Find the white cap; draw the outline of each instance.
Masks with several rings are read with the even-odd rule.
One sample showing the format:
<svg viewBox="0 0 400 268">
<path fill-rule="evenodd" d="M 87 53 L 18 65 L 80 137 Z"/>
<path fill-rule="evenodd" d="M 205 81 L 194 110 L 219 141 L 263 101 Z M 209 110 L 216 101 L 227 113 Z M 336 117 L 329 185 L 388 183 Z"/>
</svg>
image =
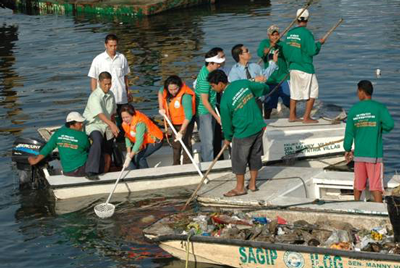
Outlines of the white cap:
<svg viewBox="0 0 400 268">
<path fill-rule="evenodd" d="M 300 17 L 298 17 L 300 13 L 303 11 L 303 8 L 299 9 L 298 9 L 296 14 L 296 18 L 297 16 L 298 18 L 298 20 L 303 21 L 307 21 L 309 17 L 309 13 L 308 10 L 305 10 L 300 16 Z"/>
<path fill-rule="evenodd" d="M 219 63 L 219 64 L 224 62 L 225 60 L 225 58 L 222 58 L 218 56 L 220 55 L 216 55 L 216 56 L 204 59 L 206 60 L 204 61 L 211 63 L 211 62 L 215 63 Z"/>
<path fill-rule="evenodd" d="M 80 113 L 76 112 L 70 112 L 67 117 L 66 120 L 67 123 L 70 122 L 74 121 L 79 122 L 84 122 L 85 120 L 85 119 Z"/>
</svg>

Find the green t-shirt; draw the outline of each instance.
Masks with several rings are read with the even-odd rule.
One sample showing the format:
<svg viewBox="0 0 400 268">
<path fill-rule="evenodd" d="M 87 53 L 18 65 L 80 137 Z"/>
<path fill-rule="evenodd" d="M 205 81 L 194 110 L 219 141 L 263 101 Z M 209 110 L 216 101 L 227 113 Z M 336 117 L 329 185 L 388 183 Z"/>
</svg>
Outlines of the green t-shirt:
<svg viewBox="0 0 400 268">
<path fill-rule="evenodd" d="M 190 120 L 188 121 L 192 120 L 193 116 L 192 107 L 192 96 L 188 94 L 183 94 L 182 99 L 182 105 L 184 109 L 184 111 L 185 119 Z M 159 90 L 159 91 L 162 95 L 164 91 L 164 87 L 161 87 Z"/>
<path fill-rule="evenodd" d="M 252 82 L 248 80 L 237 80 L 227 86 L 223 93 L 220 106 L 221 112 L 222 126 L 225 139 L 231 141 L 232 137 L 239 138 L 245 138 L 254 135 L 263 129 L 266 125 L 264 121 L 260 110 L 257 105 L 255 97 L 259 97 L 268 93 L 269 91 L 269 86 L 263 83 Z"/>
<path fill-rule="evenodd" d="M 206 109 L 201 100 L 201 95 L 199 94 L 208 94 L 210 105 L 214 108 L 216 103 L 216 93 L 211 87 L 207 80 L 207 75 L 208 77 L 209 72 L 206 67 L 207 66 L 203 66 L 200 71 L 197 77 L 196 88 L 195 86 L 196 104 L 196 111 L 198 115 L 202 115 L 209 114 L 209 111 Z"/>
<path fill-rule="evenodd" d="M 50 139 L 42 149 L 39 154 L 45 156 L 46 156 L 50 153 L 57 147 L 59 151 L 61 161 L 61 165 L 64 172 L 71 172 L 85 164 L 88 156 L 88 150 L 90 146 L 89 140 L 87 136 L 84 132 L 68 128 L 64 126 L 58 130 L 52 135 Z"/>
<path fill-rule="evenodd" d="M 359 162 L 369 162 L 371 163 L 382 162 L 383 153 L 382 134 L 390 132 L 394 126 L 394 122 L 385 105 L 373 100 L 364 100 L 356 104 L 351 108 L 347 118 L 344 143 L 344 148 L 346 152 L 351 151 L 352 145 L 354 139 L 354 161 Z"/>
<path fill-rule="evenodd" d="M 268 84 L 277 84 L 283 80 L 288 73 L 288 70 L 285 56 L 284 55 L 284 51 L 283 47 L 285 43 L 281 41 L 278 42 L 275 47 L 271 48 L 271 49 L 268 55 L 264 55 L 264 49 L 270 47 L 270 41 L 269 39 L 266 39 L 262 40 L 258 48 L 257 53 L 259 57 L 263 59 L 264 65 L 264 69 L 268 68 L 269 66 L 269 59 L 273 56 L 269 56 L 269 55 L 273 55 L 276 50 L 279 49 L 279 54 L 277 63 L 278 67 L 278 69 L 274 71 L 267 81 Z"/>
<path fill-rule="evenodd" d="M 318 54 L 321 48 L 321 43 L 315 41 L 313 34 L 305 27 L 296 27 L 289 31 L 287 35 L 286 44 L 283 48 L 284 54 L 288 63 L 289 70 L 297 70 L 305 72 L 311 74 L 315 73 L 313 62 L 313 57 Z"/>
</svg>

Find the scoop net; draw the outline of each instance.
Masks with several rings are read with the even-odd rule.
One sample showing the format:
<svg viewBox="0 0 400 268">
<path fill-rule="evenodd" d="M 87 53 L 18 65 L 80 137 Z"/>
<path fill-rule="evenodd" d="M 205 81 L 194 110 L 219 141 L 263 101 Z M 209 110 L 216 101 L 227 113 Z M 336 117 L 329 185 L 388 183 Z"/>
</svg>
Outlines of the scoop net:
<svg viewBox="0 0 400 268">
<path fill-rule="evenodd" d="M 94 208 L 94 210 L 97 216 L 104 219 L 104 218 L 108 218 L 112 216 L 113 215 L 115 210 L 115 206 L 109 203 L 103 203 L 96 205 Z"/>
</svg>

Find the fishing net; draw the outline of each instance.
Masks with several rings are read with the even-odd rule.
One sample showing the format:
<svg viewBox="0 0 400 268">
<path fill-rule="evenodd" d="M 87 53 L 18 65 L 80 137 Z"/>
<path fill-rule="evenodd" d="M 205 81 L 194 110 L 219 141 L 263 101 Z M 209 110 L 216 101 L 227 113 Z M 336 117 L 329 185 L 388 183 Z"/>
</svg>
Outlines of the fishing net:
<svg viewBox="0 0 400 268">
<path fill-rule="evenodd" d="M 109 203 L 103 203 L 96 205 L 94 208 L 94 210 L 97 216 L 104 219 L 104 218 L 108 218 L 112 216 L 113 215 L 115 210 L 115 206 Z"/>
</svg>

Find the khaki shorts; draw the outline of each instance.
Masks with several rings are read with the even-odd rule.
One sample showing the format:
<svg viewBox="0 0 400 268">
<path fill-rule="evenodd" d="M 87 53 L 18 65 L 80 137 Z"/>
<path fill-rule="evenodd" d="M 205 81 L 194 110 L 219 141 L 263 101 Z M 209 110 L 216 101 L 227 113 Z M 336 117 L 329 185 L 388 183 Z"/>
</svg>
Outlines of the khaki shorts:
<svg viewBox="0 0 400 268">
<path fill-rule="evenodd" d="M 319 88 L 317 79 L 315 74 L 311 74 L 296 70 L 290 70 L 290 98 L 294 100 L 307 100 L 311 98 L 318 99 Z"/>
</svg>

